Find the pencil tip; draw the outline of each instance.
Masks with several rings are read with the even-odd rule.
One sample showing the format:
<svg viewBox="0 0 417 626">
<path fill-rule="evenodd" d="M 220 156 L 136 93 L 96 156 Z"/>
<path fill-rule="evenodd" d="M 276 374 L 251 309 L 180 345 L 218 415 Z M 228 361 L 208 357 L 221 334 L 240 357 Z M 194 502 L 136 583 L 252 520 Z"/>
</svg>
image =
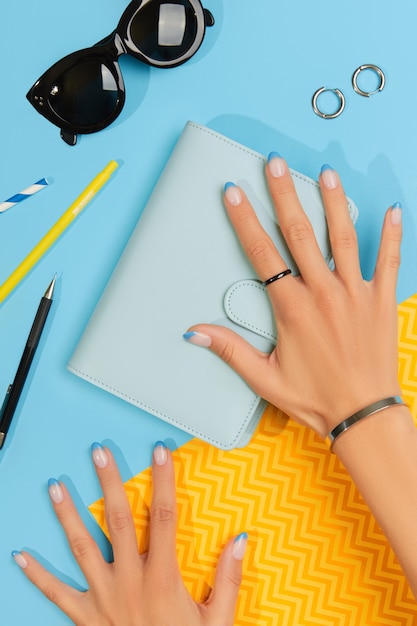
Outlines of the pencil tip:
<svg viewBox="0 0 417 626">
<path fill-rule="evenodd" d="M 52 297 L 56 281 L 57 275 L 55 274 L 53 279 L 49 285 L 44 295 L 44 298 L 51 299 L 52 299 Z"/>
</svg>

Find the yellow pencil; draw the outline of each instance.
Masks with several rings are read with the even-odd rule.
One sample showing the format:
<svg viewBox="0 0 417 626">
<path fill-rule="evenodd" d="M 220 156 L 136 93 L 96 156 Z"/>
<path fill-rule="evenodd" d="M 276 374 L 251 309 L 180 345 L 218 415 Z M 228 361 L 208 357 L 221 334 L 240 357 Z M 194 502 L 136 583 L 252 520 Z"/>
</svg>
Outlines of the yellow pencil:
<svg viewBox="0 0 417 626">
<path fill-rule="evenodd" d="M 4 300 L 42 257 L 78 215 L 86 206 L 107 181 L 118 166 L 117 162 L 112 159 L 108 164 L 90 183 L 80 195 L 51 228 L 9 277 L 0 287 L 0 303 Z"/>
</svg>

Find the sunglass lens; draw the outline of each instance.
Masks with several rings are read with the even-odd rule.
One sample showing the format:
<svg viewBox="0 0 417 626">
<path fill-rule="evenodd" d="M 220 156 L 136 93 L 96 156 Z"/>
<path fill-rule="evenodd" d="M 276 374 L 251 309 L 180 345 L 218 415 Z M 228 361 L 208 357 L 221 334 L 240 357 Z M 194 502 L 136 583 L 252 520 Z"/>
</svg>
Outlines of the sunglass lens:
<svg viewBox="0 0 417 626">
<path fill-rule="evenodd" d="M 183 62 L 196 51 L 196 41 L 199 36 L 201 40 L 204 33 L 204 16 L 200 7 L 201 16 L 197 16 L 195 9 L 188 0 L 165 2 L 158 0 L 150 0 L 138 10 L 129 25 L 128 43 L 134 45 L 149 61 L 169 65 L 179 61 Z M 187 54 L 190 50 L 191 54 Z"/>
<path fill-rule="evenodd" d="M 54 123 L 74 132 L 86 133 L 95 131 L 105 127 L 112 122 L 121 110 L 124 99 L 123 83 L 115 65 L 108 64 L 101 60 L 93 57 L 89 59 L 80 55 L 71 61 L 71 55 L 54 66 L 44 74 L 29 92 L 28 97 L 32 104 L 44 115 Z"/>
<path fill-rule="evenodd" d="M 75 126 L 87 127 L 102 123 L 113 114 L 119 98 L 119 91 L 115 78 L 107 66 L 99 62 L 90 61 L 79 64 L 60 75 L 51 87 L 49 97 L 50 106 L 60 118 Z"/>
</svg>

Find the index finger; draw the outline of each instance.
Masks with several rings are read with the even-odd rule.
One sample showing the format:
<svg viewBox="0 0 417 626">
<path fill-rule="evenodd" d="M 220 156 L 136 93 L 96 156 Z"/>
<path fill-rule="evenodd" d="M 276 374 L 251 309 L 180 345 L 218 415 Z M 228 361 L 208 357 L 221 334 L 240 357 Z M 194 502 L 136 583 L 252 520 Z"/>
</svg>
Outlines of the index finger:
<svg viewBox="0 0 417 626">
<path fill-rule="evenodd" d="M 91 448 L 92 456 L 103 493 L 105 505 L 105 516 L 112 546 L 115 564 L 121 563 L 121 567 L 125 569 L 138 567 L 140 561 L 134 524 L 131 509 L 117 465 L 109 449 L 98 443 L 94 443 Z"/>
<path fill-rule="evenodd" d="M 225 191 L 224 198 L 229 217 L 232 223 L 243 249 L 258 275 L 263 282 L 271 278 L 270 277 L 286 270 L 287 266 L 280 254 L 271 238 L 263 228 L 254 210 L 242 189 L 229 181 L 225 186 Z M 286 279 L 287 286 L 289 281 Z"/>
<path fill-rule="evenodd" d="M 150 529 L 149 552 L 148 558 L 151 565 L 157 568 L 161 576 L 166 572 L 171 575 L 173 571 L 179 571 L 176 555 L 177 502 L 176 495 L 175 472 L 171 453 L 161 440 L 154 445 L 152 470 L 153 492 L 150 515 Z"/>
</svg>

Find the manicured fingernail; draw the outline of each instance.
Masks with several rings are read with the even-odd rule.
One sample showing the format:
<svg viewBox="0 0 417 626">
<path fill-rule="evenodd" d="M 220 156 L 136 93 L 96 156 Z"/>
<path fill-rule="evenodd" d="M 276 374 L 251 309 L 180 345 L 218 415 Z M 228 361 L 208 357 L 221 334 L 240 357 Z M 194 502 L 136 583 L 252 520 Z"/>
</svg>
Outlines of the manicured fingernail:
<svg viewBox="0 0 417 626">
<path fill-rule="evenodd" d="M 64 494 L 62 489 L 59 483 L 56 479 L 49 479 L 48 482 L 48 488 L 49 494 L 52 500 L 55 504 L 58 504 L 62 502 L 64 498 Z"/>
<path fill-rule="evenodd" d="M 338 178 L 337 174 L 333 168 L 329 164 L 324 164 L 321 169 L 321 179 L 324 185 L 327 189 L 331 190 L 336 188 L 338 184 Z"/>
<path fill-rule="evenodd" d="M 227 182 L 224 187 L 224 192 L 225 196 L 229 203 L 233 206 L 238 206 L 242 201 L 242 195 L 239 188 L 235 184 L 231 182 Z"/>
<path fill-rule="evenodd" d="M 246 532 L 242 532 L 236 537 L 234 541 L 232 553 L 233 557 L 237 560 L 243 560 L 247 545 L 248 539 L 248 535 Z"/>
<path fill-rule="evenodd" d="M 193 344 L 203 347 L 210 347 L 212 340 L 208 335 L 194 331 L 186 332 L 183 336 L 184 339 Z"/>
<path fill-rule="evenodd" d="M 91 452 L 93 461 L 97 468 L 105 468 L 108 464 L 109 461 L 108 456 L 104 448 L 100 443 L 94 442 L 91 446 Z"/>
<path fill-rule="evenodd" d="M 28 565 L 27 561 L 21 553 L 17 551 L 12 551 L 12 556 L 14 560 L 19 567 L 23 569 L 26 569 Z"/>
<path fill-rule="evenodd" d="M 400 202 L 397 202 L 392 205 L 391 210 L 391 224 L 393 225 L 397 225 L 401 223 L 402 217 L 402 206 Z"/>
<path fill-rule="evenodd" d="M 164 442 L 160 441 L 157 441 L 154 446 L 154 449 L 153 454 L 155 463 L 160 466 L 165 465 L 167 460 L 167 448 Z"/>
<path fill-rule="evenodd" d="M 278 152 L 271 152 L 268 156 L 268 164 L 269 170 L 271 174 L 274 178 L 278 178 L 283 177 L 287 170 L 287 166 L 285 161 Z"/>
</svg>

